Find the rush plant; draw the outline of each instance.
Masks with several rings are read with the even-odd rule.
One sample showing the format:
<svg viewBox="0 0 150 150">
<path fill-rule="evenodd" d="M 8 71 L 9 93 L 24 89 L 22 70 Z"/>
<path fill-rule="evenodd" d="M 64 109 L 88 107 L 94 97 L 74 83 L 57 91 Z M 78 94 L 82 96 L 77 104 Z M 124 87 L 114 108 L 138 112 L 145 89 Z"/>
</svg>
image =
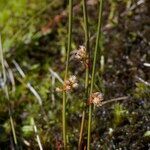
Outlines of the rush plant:
<svg viewBox="0 0 150 150">
<path fill-rule="evenodd" d="M 69 0 L 69 20 L 68 35 L 68 45 L 67 49 L 66 64 L 65 74 L 64 81 L 68 80 L 67 79 L 68 73 L 69 61 L 69 57 L 71 49 L 71 45 L 72 31 L 72 16 L 73 18 L 72 14 L 73 0 Z M 63 106 L 62 112 L 62 116 L 63 132 L 63 139 L 64 149 L 66 149 L 66 143 L 67 145 L 66 140 L 66 92 L 67 91 L 63 90 L 63 104 L 62 108 Z"/>
<path fill-rule="evenodd" d="M 103 0 L 100 0 L 99 7 L 99 16 L 98 21 L 97 34 L 95 47 L 94 54 L 93 62 L 92 71 L 91 83 L 90 90 L 90 96 L 92 95 L 93 91 L 94 84 L 95 80 L 95 70 L 96 66 L 97 54 L 99 46 L 99 42 L 101 34 L 102 17 Z M 89 105 L 89 110 L 88 125 L 88 132 L 87 145 L 87 149 L 89 150 L 90 148 L 91 134 L 91 130 L 92 114 L 92 105 Z"/>
</svg>

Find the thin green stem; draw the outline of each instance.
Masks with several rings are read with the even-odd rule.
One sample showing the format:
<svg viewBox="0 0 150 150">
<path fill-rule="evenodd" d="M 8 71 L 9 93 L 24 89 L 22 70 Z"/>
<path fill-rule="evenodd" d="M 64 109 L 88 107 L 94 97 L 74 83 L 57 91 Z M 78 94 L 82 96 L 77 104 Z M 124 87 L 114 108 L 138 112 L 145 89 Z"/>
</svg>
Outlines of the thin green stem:
<svg viewBox="0 0 150 150">
<path fill-rule="evenodd" d="M 89 33 L 88 22 L 87 11 L 86 0 L 83 0 L 83 11 L 84 19 L 84 23 L 85 37 L 85 45 L 88 53 L 89 49 Z"/>
<path fill-rule="evenodd" d="M 85 45 L 87 53 L 88 55 L 89 49 L 89 37 L 88 22 L 87 11 L 86 0 L 83 0 L 83 10 L 84 22 L 85 38 Z M 82 117 L 81 125 L 80 129 L 80 133 L 78 147 L 79 150 L 81 149 L 81 145 L 82 141 L 83 133 L 85 118 L 85 110 L 83 110 Z M 88 96 L 88 91 L 89 75 L 89 67 L 86 67 L 85 83 L 85 96 L 86 100 Z"/>
<path fill-rule="evenodd" d="M 96 66 L 97 54 L 99 43 L 101 33 L 102 17 L 102 12 L 103 0 L 100 0 L 99 13 L 98 23 L 97 34 L 95 48 L 94 53 L 94 57 L 92 71 L 91 85 L 90 88 L 90 95 L 92 94 L 93 90 L 94 83 L 95 77 L 95 70 Z M 88 126 L 88 133 L 87 146 L 87 150 L 90 150 L 91 132 L 91 128 L 92 114 L 92 105 L 89 105 L 89 111 Z"/>
<path fill-rule="evenodd" d="M 86 0 L 83 0 L 83 13 L 84 17 L 85 31 L 85 42 L 86 50 L 89 57 L 89 35 L 88 22 L 87 11 Z M 85 91 L 86 89 L 85 95 L 87 98 L 88 94 L 88 90 L 89 76 L 89 63 L 87 68 L 86 66 L 86 70 L 85 85 Z"/>
<path fill-rule="evenodd" d="M 67 78 L 68 72 L 69 61 L 69 57 L 71 49 L 71 45 L 72 33 L 72 17 L 73 17 L 72 13 L 73 3 L 72 4 L 73 0 L 69 0 L 69 20 L 68 35 L 68 45 L 67 49 L 66 64 L 65 75 L 64 80 L 68 79 Z M 63 131 L 63 135 L 64 149 L 66 149 L 66 143 L 67 145 L 66 138 L 66 93 L 67 92 L 63 91 L 63 106 L 62 115 Z"/>
</svg>

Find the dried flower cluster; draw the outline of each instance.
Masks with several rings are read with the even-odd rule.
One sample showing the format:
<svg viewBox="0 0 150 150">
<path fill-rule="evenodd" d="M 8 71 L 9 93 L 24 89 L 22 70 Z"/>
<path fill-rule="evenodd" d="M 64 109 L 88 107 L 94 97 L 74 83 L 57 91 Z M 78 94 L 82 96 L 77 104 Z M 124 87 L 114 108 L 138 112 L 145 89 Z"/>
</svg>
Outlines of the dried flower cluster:
<svg viewBox="0 0 150 150">
<path fill-rule="evenodd" d="M 72 75 L 74 76 L 70 76 L 70 78 L 64 82 L 63 87 L 59 88 L 58 86 L 56 89 L 56 91 L 59 92 L 65 91 L 68 92 L 74 89 L 77 89 L 78 87 L 78 82 L 76 76 Z"/>
<path fill-rule="evenodd" d="M 100 92 L 94 92 L 96 93 L 92 93 L 89 99 L 89 104 L 94 104 L 96 106 L 102 106 L 103 96 L 104 95 Z"/>
<path fill-rule="evenodd" d="M 75 59 L 79 61 L 87 67 L 88 67 L 89 62 L 89 58 L 87 52 L 86 53 L 86 48 L 83 46 L 79 46 L 79 49 L 73 51 L 72 54 L 72 58 Z"/>
</svg>

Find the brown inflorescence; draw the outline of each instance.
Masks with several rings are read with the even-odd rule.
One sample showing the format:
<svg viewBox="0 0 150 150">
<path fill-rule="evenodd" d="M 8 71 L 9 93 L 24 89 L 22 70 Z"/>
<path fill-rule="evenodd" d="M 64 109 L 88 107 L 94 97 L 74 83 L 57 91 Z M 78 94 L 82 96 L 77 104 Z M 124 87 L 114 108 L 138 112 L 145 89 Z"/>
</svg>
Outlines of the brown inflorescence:
<svg viewBox="0 0 150 150">
<path fill-rule="evenodd" d="M 64 83 L 62 87 L 61 88 L 59 87 L 56 88 L 56 91 L 59 92 L 65 91 L 68 92 L 74 89 L 77 89 L 78 88 L 78 84 L 77 77 L 73 75 L 71 76 L 70 76 L 68 80 L 64 81 Z"/>
<path fill-rule="evenodd" d="M 104 95 L 100 92 L 94 92 L 96 93 L 92 93 L 89 99 L 89 104 L 94 104 L 96 106 L 102 106 L 103 96 Z"/>
<path fill-rule="evenodd" d="M 83 46 L 79 46 L 79 49 L 73 51 L 72 54 L 72 58 L 77 60 L 81 62 L 81 63 L 85 65 L 85 67 L 88 67 L 89 65 L 89 58 L 85 47 Z"/>
</svg>

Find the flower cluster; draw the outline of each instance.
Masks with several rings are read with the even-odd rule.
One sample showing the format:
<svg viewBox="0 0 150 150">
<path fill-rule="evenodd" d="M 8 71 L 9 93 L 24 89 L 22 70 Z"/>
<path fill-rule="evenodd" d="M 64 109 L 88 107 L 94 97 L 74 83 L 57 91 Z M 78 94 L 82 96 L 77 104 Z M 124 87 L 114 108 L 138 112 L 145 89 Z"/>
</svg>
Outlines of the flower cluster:
<svg viewBox="0 0 150 150">
<path fill-rule="evenodd" d="M 89 62 L 89 58 L 87 52 L 86 53 L 86 48 L 83 46 L 79 46 L 79 49 L 73 51 L 72 54 L 72 58 L 76 59 L 77 60 L 78 60 L 87 67 L 88 67 Z"/>
<path fill-rule="evenodd" d="M 70 78 L 64 82 L 63 87 L 59 88 L 58 86 L 56 89 L 56 91 L 59 92 L 65 91 L 68 92 L 74 89 L 77 89 L 78 87 L 78 82 L 76 76 L 72 75 L 74 76 L 70 76 Z"/>
<path fill-rule="evenodd" d="M 96 106 L 102 106 L 103 96 L 104 95 L 100 92 L 94 92 L 96 93 L 92 93 L 89 99 L 89 104 L 94 104 Z"/>
</svg>

